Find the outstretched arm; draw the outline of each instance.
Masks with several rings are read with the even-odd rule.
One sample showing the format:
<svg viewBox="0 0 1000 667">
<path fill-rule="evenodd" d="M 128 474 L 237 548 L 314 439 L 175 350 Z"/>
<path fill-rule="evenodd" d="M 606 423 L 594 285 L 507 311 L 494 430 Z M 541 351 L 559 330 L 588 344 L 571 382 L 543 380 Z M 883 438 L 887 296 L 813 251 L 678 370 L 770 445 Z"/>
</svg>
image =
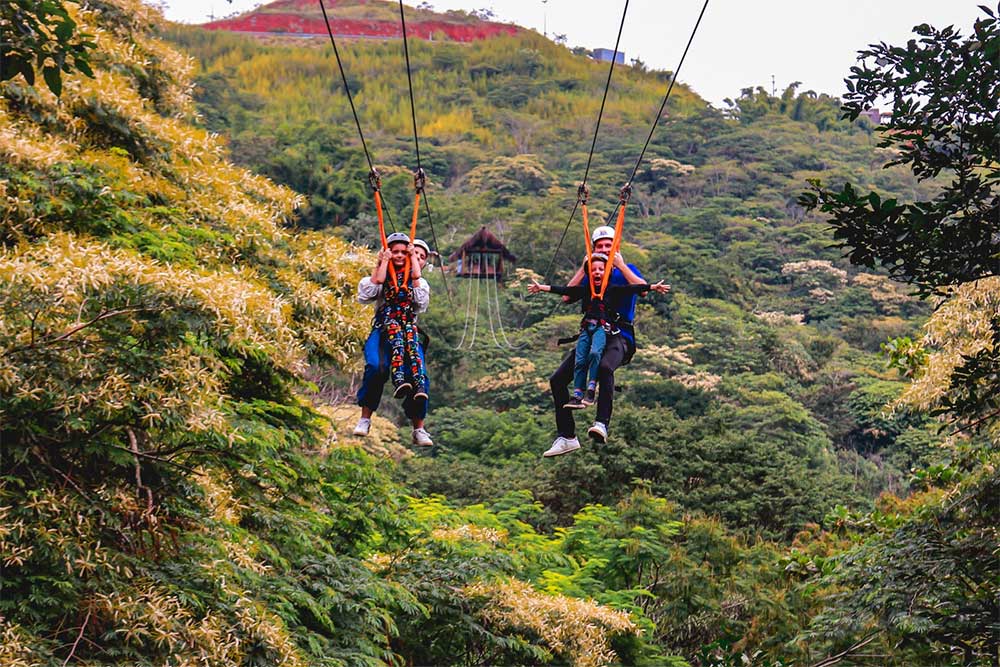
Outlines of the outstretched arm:
<svg viewBox="0 0 1000 667">
<path fill-rule="evenodd" d="M 533 280 L 531 284 L 527 288 L 529 294 L 536 294 L 542 292 L 547 292 L 551 291 L 551 287 L 549 285 L 541 284 Z"/>
<path fill-rule="evenodd" d="M 533 282 L 528 288 L 529 293 L 534 294 L 541 292 L 549 292 L 556 294 L 563 295 L 565 299 L 572 301 L 578 300 L 583 297 L 585 288 L 581 286 L 563 286 L 545 285 Z"/>
<path fill-rule="evenodd" d="M 573 287 L 579 285 L 587 273 L 585 271 L 586 261 L 579 267 L 567 284 L 568 287 Z M 563 295 L 562 300 L 568 304 L 572 299 L 567 295 Z"/>
</svg>

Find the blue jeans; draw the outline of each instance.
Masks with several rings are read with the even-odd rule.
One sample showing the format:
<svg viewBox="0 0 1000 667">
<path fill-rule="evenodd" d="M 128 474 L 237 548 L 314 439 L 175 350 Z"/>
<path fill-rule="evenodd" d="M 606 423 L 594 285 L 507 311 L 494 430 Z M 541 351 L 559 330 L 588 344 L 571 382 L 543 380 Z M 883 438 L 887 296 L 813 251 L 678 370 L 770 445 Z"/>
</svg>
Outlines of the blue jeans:
<svg viewBox="0 0 1000 667">
<path fill-rule="evenodd" d="M 587 324 L 581 329 L 576 348 L 574 368 L 574 388 L 582 391 L 586 388 L 588 380 L 596 382 L 598 378 L 598 368 L 606 343 L 606 332 L 601 324 Z"/>
<path fill-rule="evenodd" d="M 376 411 L 380 404 L 384 386 L 390 375 L 389 359 L 391 355 L 388 340 L 382 328 L 372 329 L 364 347 L 365 368 L 361 385 L 357 393 L 358 405 Z M 401 403 L 405 414 L 410 419 L 422 419 L 426 417 L 429 401 L 414 401 L 410 394 Z M 425 392 L 429 394 L 429 377 L 424 373 L 422 387 Z M 417 346 L 422 363 L 425 361 L 423 348 L 418 342 Z"/>
</svg>

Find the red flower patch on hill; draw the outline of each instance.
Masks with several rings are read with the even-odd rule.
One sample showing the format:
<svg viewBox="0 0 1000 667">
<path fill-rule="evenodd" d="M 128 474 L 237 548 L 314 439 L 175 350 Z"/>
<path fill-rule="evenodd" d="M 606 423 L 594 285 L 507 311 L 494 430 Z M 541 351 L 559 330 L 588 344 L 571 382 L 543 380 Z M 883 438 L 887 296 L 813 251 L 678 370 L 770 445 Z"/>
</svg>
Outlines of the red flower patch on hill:
<svg viewBox="0 0 1000 667">
<path fill-rule="evenodd" d="M 213 21 L 202 25 L 205 29 L 261 33 L 280 33 L 296 35 L 326 35 L 326 27 L 321 16 L 315 16 L 318 5 L 312 0 L 279 0 L 252 12 L 232 18 Z M 407 36 L 424 39 L 443 39 L 459 42 L 468 42 L 492 38 L 501 35 L 515 34 L 521 29 L 517 26 L 473 19 L 462 23 L 443 20 L 427 20 L 407 21 Z M 331 16 L 330 24 L 335 35 L 349 37 L 402 38 L 400 22 L 376 19 L 344 19 Z M 357 5 L 366 3 L 357 0 L 344 4 Z M 338 3 L 334 1 L 328 3 L 331 9 L 336 7 Z"/>
</svg>

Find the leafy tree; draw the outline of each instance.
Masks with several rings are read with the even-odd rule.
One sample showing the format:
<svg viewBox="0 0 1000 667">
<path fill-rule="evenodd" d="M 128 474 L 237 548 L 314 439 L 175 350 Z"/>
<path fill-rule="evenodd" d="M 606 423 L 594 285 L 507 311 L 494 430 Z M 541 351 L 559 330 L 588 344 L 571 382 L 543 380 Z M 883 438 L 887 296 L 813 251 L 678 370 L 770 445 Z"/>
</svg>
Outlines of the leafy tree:
<svg viewBox="0 0 1000 667">
<path fill-rule="evenodd" d="M 918 38 L 901 47 L 880 44 L 859 53 L 860 66 L 853 67 L 844 104 L 844 117 L 853 120 L 884 98 L 893 101 L 892 115 L 880 129 L 880 147 L 893 149 L 898 155 L 889 164 L 908 165 L 919 179 L 938 179 L 939 193 L 931 200 L 902 203 L 894 198 L 884 199 L 876 192 L 860 192 L 848 182 L 838 193 L 816 183 L 813 191 L 802 196 L 803 205 L 829 213 L 835 236 L 848 250 L 852 262 L 866 266 L 884 265 L 893 276 L 915 285 L 924 292 L 997 274 L 1000 269 L 1000 243 L 994 231 L 1000 210 L 1000 148 L 997 141 L 996 101 L 1000 95 L 1000 27 L 993 11 L 983 8 L 986 15 L 975 22 L 971 35 L 965 37 L 953 27 L 939 29 L 923 24 L 913 28 Z"/>
<path fill-rule="evenodd" d="M 1000 66 L 1000 31 L 994 10 L 982 7 L 985 16 L 977 20 L 968 39 L 951 26 L 940 30 L 924 24 L 913 28 L 918 36 L 903 48 L 881 44 L 861 52 L 861 65 L 852 69 L 844 115 L 853 119 L 880 97 L 893 100 L 893 114 L 883 133 L 881 145 L 895 149 L 893 164 L 906 164 L 920 180 L 931 180 L 939 188 L 935 198 L 904 204 L 873 192 L 861 195 L 849 182 L 838 192 L 827 190 L 818 181 L 800 198 L 803 205 L 831 214 L 830 222 L 852 261 L 866 266 L 885 265 L 894 277 L 943 297 L 927 326 L 926 344 L 938 348 L 927 356 L 902 343 L 890 344 L 889 353 L 926 363 L 922 368 L 906 363 L 905 372 L 916 379 L 901 400 L 918 408 L 932 408 L 963 424 L 961 431 L 985 434 L 986 442 L 974 436 L 953 449 L 955 466 L 934 466 L 916 476 L 918 483 L 939 487 L 895 507 L 882 508 L 858 522 L 862 529 L 858 545 L 841 557 L 826 581 L 843 588 L 829 597 L 830 607 L 814 620 L 812 633 L 835 640 L 831 651 L 845 657 L 876 640 L 916 664 L 1000 664 L 999 563 L 996 558 L 996 527 L 998 519 L 997 406 L 1000 331 L 996 221 L 1000 206 L 996 108 Z"/>
<path fill-rule="evenodd" d="M 0 81 L 6 81 L 20 74 L 29 85 L 35 86 L 36 73 L 40 72 L 48 88 L 58 97 L 62 91 L 62 74 L 77 71 L 91 77 L 90 54 L 95 45 L 90 34 L 81 32 L 66 7 L 67 2 L 78 2 L 74 0 L 8 0 L 0 6 Z"/>
</svg>

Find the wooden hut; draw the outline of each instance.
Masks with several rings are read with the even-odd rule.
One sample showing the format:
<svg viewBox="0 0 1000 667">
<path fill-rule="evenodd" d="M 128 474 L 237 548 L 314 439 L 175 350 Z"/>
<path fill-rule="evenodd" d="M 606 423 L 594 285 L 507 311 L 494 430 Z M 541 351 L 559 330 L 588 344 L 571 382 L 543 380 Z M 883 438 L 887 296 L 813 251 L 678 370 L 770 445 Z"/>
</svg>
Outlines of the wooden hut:
<svg viewBox="0 0 1000 667">
<path fill-rule="evenodd" d="M 464 278 L 494 279 L 499 282 L 503 280 L 506 266 L 516 262 L 516 258 L 503 244 L 498 238 L 484 226 L 463 243 L 461 247 L 449 256 L 449 262 L 455 262 L 454 275 Z"/>
</svg>

